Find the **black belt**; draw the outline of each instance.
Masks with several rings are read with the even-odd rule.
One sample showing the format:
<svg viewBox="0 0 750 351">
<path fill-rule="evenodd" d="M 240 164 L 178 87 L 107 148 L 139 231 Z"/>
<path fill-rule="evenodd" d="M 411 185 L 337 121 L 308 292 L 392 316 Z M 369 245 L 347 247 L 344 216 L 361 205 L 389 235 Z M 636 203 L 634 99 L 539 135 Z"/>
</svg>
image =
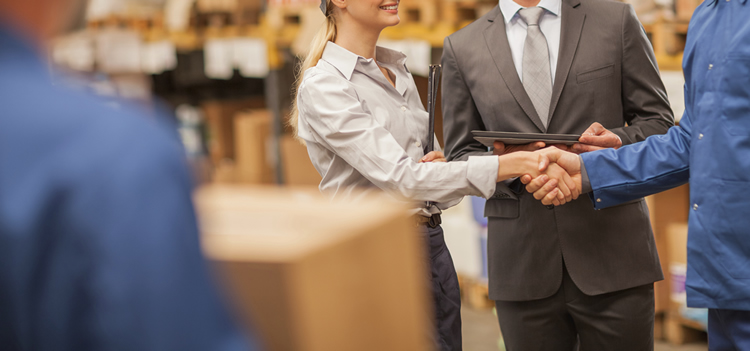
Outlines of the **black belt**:
<svg viewBox="0 0 750 351">
<path fill-rule="evenodd" d="M 428 217 L 426 217 L 418 214 L 414 216 L 418 225 L 423 225 L 423 224 L 428 226 L 431 228 L 435 228 L 441 224 L 442 223 L 440 214 L 433 214 L 432 216 Z"/>
</svg>

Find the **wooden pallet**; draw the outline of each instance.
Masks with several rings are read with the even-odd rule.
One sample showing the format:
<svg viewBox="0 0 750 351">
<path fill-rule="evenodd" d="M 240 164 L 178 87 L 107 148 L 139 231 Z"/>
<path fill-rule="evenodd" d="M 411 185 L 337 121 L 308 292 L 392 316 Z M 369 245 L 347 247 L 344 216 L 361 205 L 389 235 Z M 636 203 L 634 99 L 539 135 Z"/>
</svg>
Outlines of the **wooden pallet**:
<svg viewBox="0 0 750 351">
<path fill-rule="evenodd" d="M 262 1 L 256 0 L 199 0 L 196 4 L 197 13 L 199 18 L 199 23 L 203 23 L 207 18 L 209 23 L 216 25 L 232 25 L 236 26 L 257 25 L 259 24 L 263 7 Z"/>
<path fill-rule="evenodd" d="M 154 27 L 163 25 L 162 16 L 148 17 L 130 17 L 115 15 L 111 15 L 106 18 L 88 21 L 86 26 L 90 29 L 115 28 L 122 28 L 133 29 L 140 32 L 144 32 L 149 30 Z"/>
<path fill-rule="evenodd" d="M 461 290 L 461 295 L 463 303 L 473 309 L 480 309 L 478 310 L 490 309 L 495 306 L 495 302 L 488 297 L 488 287 L 487 282 L 479 279 L 459 276 L 459 283 Z"/>
<path fill-rule="evenodd" d="M 674 345 L 681 345 L 693 342 L 705 342 L 707 339 L 707 334 L 705 328 L 700 323 L 684 318 L 675 311 L 670 311 L 665 314 L 664 327 L 664 332 L 668 342 Z"/>
<path fill-rule="evenodd" d="M 268 5 L 264 14 L 265 19 L 270 26 L 275 29 L 281 29 L 286 26 L 298 26 L 302 24 L 306 16 L 310 16 L 314 14 L 322 19 L 323 17 L 319 9 L 317 3 L 299 3 L 295 4 L 270 4 Z"/>
<path fill-rule="evenodd" d="M 644 29 L 649 34 L 654 49 L 654 53 L 658 56 L 673 56 L 678 55 L 684 50 L 687 33 L 688 23 L 686 22 L 667 21 L 662 19 L 653 24 L 648 25 L 644 25 Z"/>
<path fill-rule="evenodd" d="M 439 4 L 438 0 L 402 0 L 399 4 L 399 15 L 402 23 L 415 23 L 427 26 L 432 26 L 438 23 L 440 19 Z"/>
<path fill-rule="evenodd" d="M 441 4 L 441 20 L 457 27 L 457 28 L 461 28 L 479 18 L 491 10 L 498 3 L 495 1 L 490 2 L 486 1 L 466 0 L 443 0 Z"/>
<path fill-rule="evenodd" d="M 691 19 L 693 13 L 697 7 L 702 2 L 699 0 L 675 0 L 675 12 L 677 20 L 687 22 Z"/>
</svg>

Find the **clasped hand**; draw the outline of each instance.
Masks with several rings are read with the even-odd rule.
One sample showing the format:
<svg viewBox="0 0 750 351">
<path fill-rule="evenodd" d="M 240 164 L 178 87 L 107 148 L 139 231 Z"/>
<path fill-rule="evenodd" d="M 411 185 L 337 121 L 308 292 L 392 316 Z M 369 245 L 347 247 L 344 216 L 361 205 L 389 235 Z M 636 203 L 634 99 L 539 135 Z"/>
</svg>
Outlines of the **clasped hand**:
<svg viewBox="0 0 750 351">
<path fill-rule="evenodd" d="M 559 206 L 576 199 L 580 195 L 582 188 L 582 182 L 579 156 L 573 153 L 551 147 L 534 152 L 538 157 L 538 169 L 540 176 L 532 177 L 532 174 L 526 174 L 521 177 L 522 183 L 526 185 L 526 190 L 533 195 L 535 199 L 541 200 L 542 204 Z M 566 187 L 571 190 L 571 196 L 560 196 L 567 193 Z M 565 187 L 560 185 L 565 183 Z"/>
<path fill-rule="evenodd" d="M 495 152 L 501 159 L 501 165 L 505 164 L 510 168 L 516 168 L 499 175 L 499 179 L 506 179 L 510 176 L 517 175 L 526 186 L 527 190 L 532 193 L 536 199 L 541 200 L 543 204 L 559 206 L 578 198 L 581 192 L 581 178 L 580 173 L 568 169 L 569 165 L 565 163 L 568 159 L 560 155 L 570 155 L 577 160 L 577 155 L 562 150 L 565 146 L 554 146 L 538 149 L 544 147 L 543 143 L 538 143 L 521 146 L 513 146 L 516 150 L 510 151 L 510 146 L 507 147 L 500 142 L 495 142 Z"/>
<path fill-rule="evenodd" d="M 538 160 L 538 168 L 521 176 L 520 180 L 526 185 L 526 190 L 533 194 L 534 198 L 541 201 L 544 205 L 553 205 L 558 206 L 574 200 L 580 195 L 582 188 L 581 168 L 580 159 L 576 154 L 599 150 L 606 148 L 618 148 L 623 145 L 620 137 L 600 124 L 595 122 L 584 132 L 578 142 L 570 147 L 563 145 L 553 145 L 547 148 L 543 141 L 524 145 L 505 145 L 497 141 L 494 146 L 494 154 L 499 155 L 505 155 L 520 151 L 525 151 L 533 155 Z"/>
</svg>

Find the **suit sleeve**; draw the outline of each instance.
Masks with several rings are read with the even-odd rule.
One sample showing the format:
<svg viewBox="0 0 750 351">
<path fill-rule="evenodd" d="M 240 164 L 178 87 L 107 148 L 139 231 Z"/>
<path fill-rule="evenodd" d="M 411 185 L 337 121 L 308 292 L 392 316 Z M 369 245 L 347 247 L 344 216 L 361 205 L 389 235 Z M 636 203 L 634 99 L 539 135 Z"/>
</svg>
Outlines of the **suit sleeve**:
<svg viewBox="0 0 750 351">
<path fill-rule="evenodd" d="M 581 159 L 587 171 L 591 187 L 593 191 L 590 195 L 596 209 L 601 209 L 613 206 L 642 197 L 670 189 L 684 184 L 689 181 L 689 169 L 691 134 L 691 122 L 689 109 L 686 109 L 679 126 L 671 127 L 665 135 L 656 135 L 649 137 L 643 142 L 625 146 L 619 149 L 608 149 L 582 154 Z"/>
<path fill-rule="evenodd" d="M 674 119 L 663 83 L 660 77 L 656 60 L 652 47 L 632 7 L 628 5 L 623 8 L 622 49 L 622 98 L 624 118 L 628 126 L 610 130 L 621 138 L 624 145 L 635 143 L 643 140 L 652 135 L 666 133 L 668 129 L 674 125 Z"/>
<path fill-rule="evenodd" d="M 467 160 L 470 156 L 493 155 L 484 145 L 474 139 L 471 130 L 487 130 L 483 122 L 467 84 L 462 75 L 450 38 L 448 36 L 444 41 L 444 48 L 441 63 L 443 68 L 442 75 L 442 95 L 443 131 L 445 146 L 445 154 L 448 161 Z M 493 197 L 502 194 L 506 194 L 515 199 L 517 196 L 508 186 L 514 183 L 515 179 L 510 179 L 497 183 Z"/>
</svg>

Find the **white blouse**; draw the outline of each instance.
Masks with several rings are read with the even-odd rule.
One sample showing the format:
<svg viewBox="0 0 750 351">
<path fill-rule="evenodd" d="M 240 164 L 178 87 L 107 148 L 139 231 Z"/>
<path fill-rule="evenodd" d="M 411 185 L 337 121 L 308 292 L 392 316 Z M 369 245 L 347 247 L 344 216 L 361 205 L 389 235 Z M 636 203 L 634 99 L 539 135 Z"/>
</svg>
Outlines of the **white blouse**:
<svg viewBox="0 0 750 351">
<path fill-rule="evenodd" d="M 322 192 L 336 198 L 349 197 L 354 193 L 379 189 L 403 201 L 413 201 L 422 215 L 428 216 L 458 203 L 466 194 L 489 198 L 495 191 L 498 167 L 498 156 L 471 156 L 468 160 L 445 163 L 417 163 L 424 155 L 424 145 L 428 139 L 428 114 L 422 104 L 412 77 L 405 64 L 406 56 L 399 52 L 378 46 L 376 54 L 379 64 L 395 74 L 395 89 L 386 79 L 373 59 L 365 59 L 329 41 L 321 59 L 316 66 L 306 70 L 297 97 L 299 111 L 298 134 L 306 142 L 310 159 L 323 178 L 319 187 Z M 436 202 L 431 207 L 425 207 L 424 201 Z"/>
</svg>

